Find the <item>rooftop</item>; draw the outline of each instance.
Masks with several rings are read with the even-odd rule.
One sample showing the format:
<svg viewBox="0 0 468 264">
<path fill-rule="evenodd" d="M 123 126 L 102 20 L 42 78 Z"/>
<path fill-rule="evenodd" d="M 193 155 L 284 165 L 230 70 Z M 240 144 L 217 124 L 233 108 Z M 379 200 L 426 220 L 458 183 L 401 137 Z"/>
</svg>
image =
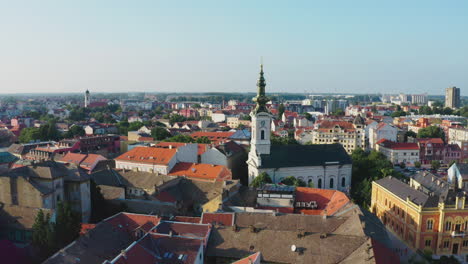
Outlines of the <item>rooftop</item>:
<svg viewBox="0 0 468 264">
<path fill-rule="evenodd" d="M 335 165 L 352 164 L 351 159 L 341 144 L 316 144 L 312 145 L 271 145 L 270 155 L 261 155 L 261 168 L 272 168 L 295 167 L 320 166 L 329 165 Z"/>
</svg>

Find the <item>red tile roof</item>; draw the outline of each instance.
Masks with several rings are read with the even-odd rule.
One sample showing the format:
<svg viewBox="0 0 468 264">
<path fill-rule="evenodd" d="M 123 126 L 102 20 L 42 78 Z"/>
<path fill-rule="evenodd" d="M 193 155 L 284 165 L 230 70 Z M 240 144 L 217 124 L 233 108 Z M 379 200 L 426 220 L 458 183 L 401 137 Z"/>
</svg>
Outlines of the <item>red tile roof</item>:
<svg viewBox="0 0 468 264">
<path fill-rule="evenodd" d="M 206 224 L 220 224 L 226 226 L 232 226 L 234 223 L 234 213 L 203 213 L 202 217 L 201 218 L 201 223 Z"/>
<path fill-rule="evenodd" d="M 197 163 L 179 162 L 174 167 L 170 172 L 169 175 L 174 176 L 183 176 L 191 178 L 204 180 L 215 181 L 229 180 L 232 179 L 232 174 L 230 170 L 226 167 L 221 165 L 217 165 Z"/>
<path fill-rule="evenodd" d="M 396 142 L 394 142 L 384 139 L 383 141 L 381 140 L 377 141 L 380 146 L 394 150 L 419 150 L 419 147 L 417 143 Z"/>
<path fill-rule="evenodd" d="M 154 164 L 158 164 L 167 165 L 172 159 L 176 153 L 176 149 L 171 149 L 151 147 L 136 147 L 114 159 L 117 161 L 122 161 L 138 163 Z"/>
<path fill-rule="evenodd" d="M 318 208 L 316 209 L 296 209 L 295 212 L 313 215 L 320 215 L 324 214 L 328 215 L 332 215 L 339 210 L 350 201 L 348 197 L 343 193 L 339 191 L 335 190 L 321 189 L 316 188 L 300 187 L 296 187 L 296 202 L 305 202 L 316 201 Z"/>
<path fill-rule="evenodd" d="M 245 264 L 260 263 L 261 257 L 260 251 L 249 256 L 238 261 L 231 263 L 234 264 Z"/>
<path fill-rule="evenodd" d="M 95 229 L 93 228 L 97 225 L 96 224 L 92 224 L 82 223 L 81 226 L 80 235 L 84 235 L 85 234 L 90 230 Z"/>
<path fill-rule="evenodd" d="M 130 234 L 132 234 L 134 230 L 138 228 L 142 228 L 143 230 L 147 232 L 156 225 L 160 223 L 160 218 L 156 216 L 151 215 L 147 215 L 127 213 L 120 213 L 116 215 L 105 220 L 104 221 L 111 224 L 115 229 L 121 230 Z"/>
<path fill-rule="evenodd" d="M 196 217 L 180 216 L 175 216 L 173 221 L 179 222 L 196 223 L 200 223 L 201 221 L 201 217 Z"/>
<path fill-rule="evenodd" d="M 420 143 L 425 143 L 440 144 L 444 144 L 443 140 L 440 138 L 419 138 L 416 140 Z"/>
<path fill-rule="evenodd" d="M 73 164 L 80 164 L 86 158 L 86 154 L 74 153 L 69 152 L 59 160 L 61 162 Z"/>
</svg>

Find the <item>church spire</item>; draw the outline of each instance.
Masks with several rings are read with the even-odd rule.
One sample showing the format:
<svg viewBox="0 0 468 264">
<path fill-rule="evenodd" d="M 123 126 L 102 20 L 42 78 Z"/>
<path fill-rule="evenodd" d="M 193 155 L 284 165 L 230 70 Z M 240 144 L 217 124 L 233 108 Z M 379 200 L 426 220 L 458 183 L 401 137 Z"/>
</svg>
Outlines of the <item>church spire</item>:
<svg viewBox="0 0 468 264">
<path fill-rule="evenodd" d="M 268 109 L 266 108 L 266 104 L 270 99 L 266 96 L 265 91 L 266 84 L 264 76 L 263 67 L 263 63 L 262 65 L 261 63 L 260 68 L 259 78 L 257 82 L 257 96 L 253 98 L 253 101 L 256 102 L 256 106 L 254 110 L 254 113 L 263 112 L 267 112 L 268 114 Z"/>
</svg>

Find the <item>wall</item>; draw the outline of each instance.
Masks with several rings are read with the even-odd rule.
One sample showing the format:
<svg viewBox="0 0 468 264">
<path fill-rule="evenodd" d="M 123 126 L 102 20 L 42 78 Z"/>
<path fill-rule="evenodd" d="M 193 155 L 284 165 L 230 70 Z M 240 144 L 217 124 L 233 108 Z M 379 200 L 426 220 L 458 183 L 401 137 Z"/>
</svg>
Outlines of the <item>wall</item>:
<svg viewBox="0 0 468 264">
<path fill-rule="evenodd" d="M 227 159 L 225 155 L 215 148 L 211 148 L 201 155 L 201 163 L 210 164 L 227 166 Z"/>
<path fill-rule="evenodd" d="M 342 166 L 338 165 L 319 166 L 303 167 L 294 167 L 275 169 L 259 169 L 260 172 L 266 172 L 272 178 L 273 182 L 278 183 L 284 178 L 289 176 L 293 176 L 297 178 L 302 179 L 304 182 L 309 183 L 309 181 L 313 182 L 315 188 L 331 189 L 339 190 L 345 192 L 349 190 L 351 183 L 352 164 L 347 164 Z M 333 187 L 331 188 L 329 187 L 330 179 L 333 179 Z M 341 183 L 343 176 L 345 179 L 345 186 L 343 187 Z M 319 178 L 322 182 L 321 188 L 319 185 Z"/>
<path fill-rule="evenodd" d="M 186 144 L 185 146 L 181 146 L 177 148 L 177 155 L 176 153 L 177 158 L 177 162 L 182 162 L 197 163 L 198 159 L 198 144 Z"/>
</svg>

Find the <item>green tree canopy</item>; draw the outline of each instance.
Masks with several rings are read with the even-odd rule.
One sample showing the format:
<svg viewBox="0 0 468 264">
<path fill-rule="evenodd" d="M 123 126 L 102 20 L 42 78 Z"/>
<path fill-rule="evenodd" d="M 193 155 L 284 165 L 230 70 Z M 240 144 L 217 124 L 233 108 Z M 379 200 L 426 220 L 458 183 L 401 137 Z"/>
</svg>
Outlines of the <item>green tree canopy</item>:
<svg viewBox="0 0 468 264">
<path fill-rule="evenodd" d="M 189 143 L 193 143 L 196 141 L 193 138 L 187 135 L 184 135 L 180 134 L 166 139 L 162 141 L 169 142 L 174 142 Z"/>
<path fill-rule="evenodd" d="M 281 103 L 278 107 L 278 119 L 280 119 L 281 121 L 282 117 L 282 116 L 285 111 L 285 106 Z"/>
<path fill-rule="evenodd" d="M 206 136 L 203 136 L 198 138 L 197 139 L 195 142 L 197 143 L 204 144 L 211 144 L 211 140 L 207 137 Z"/>
<path fill-rule="evenodd" d="M 289 186 L 304 187 L 306 186 L 306 183 L 304 181 L 293 176 L 287 176 L 289 177 L 285 177 L 281 182 L 282 183 Z"/>
<path fill-rule="evenodd" d="M 442 128 L 435 126 L 428 126 L 430 127 L 423 128 L 418 130 L 417 137 L 420 138 L 440 138 L 445 141 L 445 134 Z"/>
<path fill-rule="evenodd" d="M 151 131 L 151 136 L 156 140 L 162 140 L 167 138 L 171 136 L 171 135 L 165 128 L 161 127 L 154 127 Z"/>
<path fill-rule="evenodd" d="M 257 188 L 258 188 L 268 183 L 272 183 L 272 179 L 271 178 L 267 173 L 263 172 L 258 175 L 258 176 L 254 178 L 250 184 L 250 186 Z"/>
</svg>

